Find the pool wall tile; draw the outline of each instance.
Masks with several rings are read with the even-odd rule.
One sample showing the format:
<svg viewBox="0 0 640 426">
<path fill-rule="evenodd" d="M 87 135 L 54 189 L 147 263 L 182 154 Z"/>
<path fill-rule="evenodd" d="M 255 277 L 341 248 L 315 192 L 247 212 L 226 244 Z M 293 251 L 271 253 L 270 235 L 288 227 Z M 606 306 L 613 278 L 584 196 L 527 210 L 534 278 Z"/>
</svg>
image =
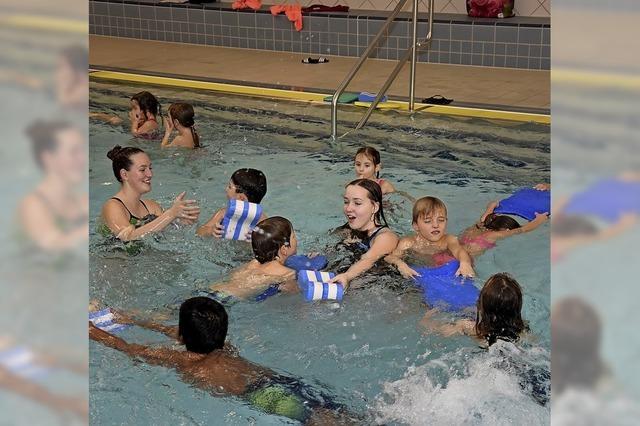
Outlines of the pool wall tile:
<svg viewBox="0 0 640 426">
<path fill-rule="evenodd" d="M 303 17 L 303 31 L 296 32 L 291 22 L 283 15 L 272 16 L 267 6 L 257 11 L 248 10 L 238 11 L 231 9 L 228 3 L 187 4 L 158 4 L 156 0 L 128 0 L 89 0 L 89 34 L 198 44 L 203 45 L 294 52 L 313 55 L 326 54 L 355 57 L 360 55 L 384 24 L 385 14 L 355 9 L 348 13 L 312 13 Z M 433 36 L 429 47 L 423 47 L 417 56 L 420 62 L 550 70 L 550 18 L 519 17 L 501 20 L 475 20 L 464 15 L 435 14 Z M 385 33 L 370 57 L 397 60 L 411 43 L 412 26 L 409 13 L 402 13 L 396 21 Z M 428 31 L 427 14 L 419 14 L 418 37 L 423 38 Z"/>
</svg>

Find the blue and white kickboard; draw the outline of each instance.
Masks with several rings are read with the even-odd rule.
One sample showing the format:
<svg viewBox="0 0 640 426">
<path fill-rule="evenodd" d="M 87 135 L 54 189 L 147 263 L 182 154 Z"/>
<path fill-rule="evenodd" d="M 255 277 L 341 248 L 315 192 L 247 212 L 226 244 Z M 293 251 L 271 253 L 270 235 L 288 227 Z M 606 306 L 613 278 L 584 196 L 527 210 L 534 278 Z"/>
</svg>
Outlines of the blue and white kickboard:
<svg viewBox="0 0 640 426">
<path fill-rule="evenodd" d="M 335 274 L 331 272 L 327 272 L 308 270 L 300 270 L 298 273 L 298 283 L 301 290 L 306 301 L 323 300 L 342 300 L 344 292 L 343 286 L 338 283 L 328 283 L 329 280 L 335 276 Z"/>
<path fill-rule="evenodd" d="M 284 264 L 287 267 L 293 269 L 297 271 L 304 270 L 319 270 L 327 266 L 328 262 L 327 257 L 322 255 L 318 255 L 314 257 L 309 257 L 305 255 L 295 255 L 287 258 Z"/>
<path fill-rule="evenodd" d="M 114 322 L 114 315 L 108 307 L 99 311 L 91 312 L 89 314 L 89 321 L 93 323 L 96 327 L 104 331 L 112 333 L 117 333 L 123 330 L 130 325 L 124 324 L 119 324 Z"/>
<path fill-rule="evenodd" d="M 35 363 L 35 355 L 29 348 L 22 346 L 16 346 L 0 350 L 0 366 L 4 368 L 17 376 L 28 379 L 35 379 L 46 375 L 49 371 L 49 369 Z"/>
<path fill-rule="evenodd" d="M 420 277 L 415 277 L 417 284 L 422 288 L 424 301 L 431 307 L 436 307 L 448 311 L 456 311 L 475 306 L 479 295 L 479 291 L 475 286 L 472 278 L 456 277 L 455 273 L 459 267 L 459 261 L 455 260 L 438 267 L 413 267 L 420 275 Z"/>
<path fill-rule="evenodd" d="M 243 241 L 249 240 L 248 236 L 257 225 L 262 214 L 262 207 L 258 204 L 232 199 L 228 201 L 228 206 L 222 221 L 223 229 L 223 238 L 227 239 Z"/>
<path fill-rule="evenodd" d="M 536 213 L 542 214 L 550 212 L 551 202 L 551 195 L 550 191 L 542 191 L 531 188 L 522 188 L 507 198 L 500 201 L 498 206 L 494 209 L 494 213 L 517 215 L 530 221 L 534 219 Z"/>
</svg>

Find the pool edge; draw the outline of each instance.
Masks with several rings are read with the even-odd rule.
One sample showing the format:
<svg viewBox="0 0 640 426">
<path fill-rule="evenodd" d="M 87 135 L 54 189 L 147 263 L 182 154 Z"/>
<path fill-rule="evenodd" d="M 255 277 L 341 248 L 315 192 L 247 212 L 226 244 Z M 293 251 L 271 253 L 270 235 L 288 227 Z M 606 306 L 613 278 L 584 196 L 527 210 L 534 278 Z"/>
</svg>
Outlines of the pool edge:
<svg viewBox="0 0 640 426">
<path fill-rule="evenodd" d="M 254 96 L 312 102 L 323 102 L 324 98 L 333 93 L 320 93 L 313 91 L 307 91 L 303 88 L 296 90 L 278 88 L 260 87 L 224 82 L 199 80 L 175 76 L 161 76 L 128 71 L 116 71 L 102 70 L 97 67 L 90 71 L 90 78 L 151 84 L 155 85 L 207 90 L 237 95 Z M 550 114 L 543 114 L 493 109 L 443 105 L 434 105 L 419 103 L 415 103 L 415 112 L 426 112 L 436 114 L 461 116 L 522 122 L 533 122 L 539 124 L 550 124 Z M 397 110 L 408 111 L 408 101 L 390 101 L 386 106 Z M 355 106 L 369 106 L 366 102 L 359 103 Z"/>
</svg>

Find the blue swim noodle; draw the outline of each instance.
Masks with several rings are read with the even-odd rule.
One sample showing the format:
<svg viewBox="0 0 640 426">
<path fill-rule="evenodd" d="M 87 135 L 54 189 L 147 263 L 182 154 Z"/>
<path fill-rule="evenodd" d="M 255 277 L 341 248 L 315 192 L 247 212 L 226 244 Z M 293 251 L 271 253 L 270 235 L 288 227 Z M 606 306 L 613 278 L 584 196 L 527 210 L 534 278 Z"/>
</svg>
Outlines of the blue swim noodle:
<svg viewBox="0 0 640 426">
<path fill-rule="evenodd" d="M 535 213 L 549 213 L 551 205 L 551 195 L 550 191 L 542 191 L 531 188 L 522 188 L 507 198 L 500 201 L 498 206 L 494 209 L 494 213 L 516 215 L 531 221 L 535 218 Z"/>
<path fill-rule="evenodd" d="M 413 267 L 421 276 L 415 278 L 417 284 L 422 288 L 424 301 L 431 307 L 436 307 L 448 311 L 456 311 L 475 306 L 479 295 L 479 290 L 474 286 L 473 278 L 456 277 L 455 273 L 460 266 L 459 261 L 455 260 L 436 268 L 426 267 Z"/>
<path fill-rule="evenodd" d="M 320 270 L 327 266 L 328 260 L 326 256 L 320 255 L 314 257 L 310 257 L 303 255 L 295 255 L 287 258 L 284 264 L 287 267 L 293 269 L 297 271 L 304 270 Z"/>
</svg>

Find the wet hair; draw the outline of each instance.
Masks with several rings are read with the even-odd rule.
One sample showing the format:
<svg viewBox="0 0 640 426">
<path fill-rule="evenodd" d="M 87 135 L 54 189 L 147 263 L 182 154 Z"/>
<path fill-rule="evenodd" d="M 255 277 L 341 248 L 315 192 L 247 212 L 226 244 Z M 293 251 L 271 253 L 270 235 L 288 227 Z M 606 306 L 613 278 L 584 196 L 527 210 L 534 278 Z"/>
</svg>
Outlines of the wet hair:
<svg viewBox="0 0 640 426">
<path fill-rule="evenodd" d="M 598 314 L 591 306 L 581 299 L 576 297 L 570 297 L 557 302 L 553 307 L 551 315 L 551 328 L 552 348 L 551 359 L 553 371 L 552 378 L 552 389 L 556 395 L 571 387 L 593 388 L 607 371 L 605 365 L 600 356 L 601 332 L 601 324 Z"/>
<path fill-rule="evenodd" d="M 169 106 L 168 113 L 171 119 L 177 120 L 181 125 L 190 129 L 194 144 L 196 148 L 200 147 L 199 136 L 194 128 L 194 111 L 193 106 L 187 103 L 174 103 Z"/>
<path fill-rule="evenodd" d="M 507 273 L 498 273 L 491 276 L 485 283 L 480 292 L 477 303 L 477 313 L 475 327 L 476 334 L 490 345 L 498 340 L 517 341 L 522 332 L 528 329 L 528 325 L 523 320 L 521 314 L 523 300 L 521 287 L 517 281 Z"/>
<path fill-rule="evenodd" d="M 69 122 L 63 121 L 48 121 L 38 120 L 29 126 L 26 130 L 26 132 L 31 141 L 33 157 L 35 161 L 41 169 L 44 166 L 42 157 L 45 152 L 52 152 L 56 150 L 58 146 L 58 142 L 57 137 L 59 132 L 69 129 L 73 129 L 73 126 Z"/>
<path fill-rule="evenodd" d="M 369 146 L 365 146 L 358 149 L 354 157 L 354 162 L 357 155 L 364 154 L 367 158 L 373 162 L 375 167 L 381 163 L 380 155 L 379 151 L 374 148 Z M 376 174 L 376 177 L 379 178 L 379 170 Z"/>
<path fill-rule="evenodd" d="M 566 237 L 588 235 L 595 235 L 598 231 L 597 227 L 586 217 L 575 215 L 559 215 L 554 217 L 551 223 L 551 229 L 552 235 Z"/>
<path fill-rule="evenodd" d="M 263 264 L 267 262 L 275 260 L 281 247 L 290 245 L 291 238 L 293 231 L 292 223 L 284 217 L 275 216 L 264 220 L 258 224 L 256 228 L 252 231 L 251 242 L 254 256 L 259 263 Z"/>
<path fill-rule="evenodd" d="M 120 174 L 121 169 L 129 170 L 133 164 L 131 157 L 136 154 L 145 152 L 142 149 L 134 147 L 121 147 L 120 145 L 116 145 L 107 153 L 107 157 L 112 160 L 112 164 L 113 172 L 116 178 L 119 182 L 123 182 Z"/>
<path fill-rule="evenodd" d="M 231 179 L 232 183 L 235 185 L 237 192 L 241 193 L 246 195 L 249 202 L 254 203 L 260 203 L 267 192 L 267 183 L 265 174 L 257 169 L 245 168 L 237 170 L 232 174 Z"/>
<path fill-rule="evenodd" d="M 186 347 L 187 351 L 203 354 L 207 354 L 217 349 L 223 349 L 228 327 L 228 315 L 223 305 L 213 299 L 206 297 L 195 297 L 187 300 L 180 305 L 179 318 L 178 333 Z"/>
<path fill-rule="evenodd" d="M 417 223 L 419 219 L 427 217 L 437 211 L 440 210 L 444 212 L 445 216 L 447 215 L 447 209 L 445 204 L 439 198 L 428 196 L 420 198 L 416 201 L 413 207 L 412 216 L 412 223 Z"/>
<path fill-rule="evenodd" d="M 147 112 L 151 113 L 154 117 L 161 117 L 161 108 L 160 104 L 158 100 L 154 95 L 147 91 L 143 91 L 138 93 L 137 93 L 131 97 L 131 100 L 137 102 L 142 112 L 145 113 L 145 120 L 146 118 L 146 114 Z"/>
<path fill-rule="evenodd" d="M 521 227 L 519 223 L 513 218 L 509 216 L 505 215 L 498 215 L 491 213 L 485 218 L 484 223 L 484 227 L 488 229 L 496 231 L 509 230 L 516 229 Z"/>
<path fill-rule="evenodd" d="M 380 185 L 377 183 L 368 179 L 356 179 L 345 186 L 359 186 L 367 190 L 367 196 L 373 203 L 377 203 L 379 208 L 374 217 L 374 223 L 377 225 L 383 225 L 388 226 L 386 219 L 384 215 L 383 206 L 382 191 Z"/>
<path fill-rule="evenodd" d="M 82 73 L 86 74 L 88 67 L 88 50 L 85 46 L 79 45 L 74 45 L 63 48 L 60 52 L 60 56 L 75 72 Z"/>
</svg>

